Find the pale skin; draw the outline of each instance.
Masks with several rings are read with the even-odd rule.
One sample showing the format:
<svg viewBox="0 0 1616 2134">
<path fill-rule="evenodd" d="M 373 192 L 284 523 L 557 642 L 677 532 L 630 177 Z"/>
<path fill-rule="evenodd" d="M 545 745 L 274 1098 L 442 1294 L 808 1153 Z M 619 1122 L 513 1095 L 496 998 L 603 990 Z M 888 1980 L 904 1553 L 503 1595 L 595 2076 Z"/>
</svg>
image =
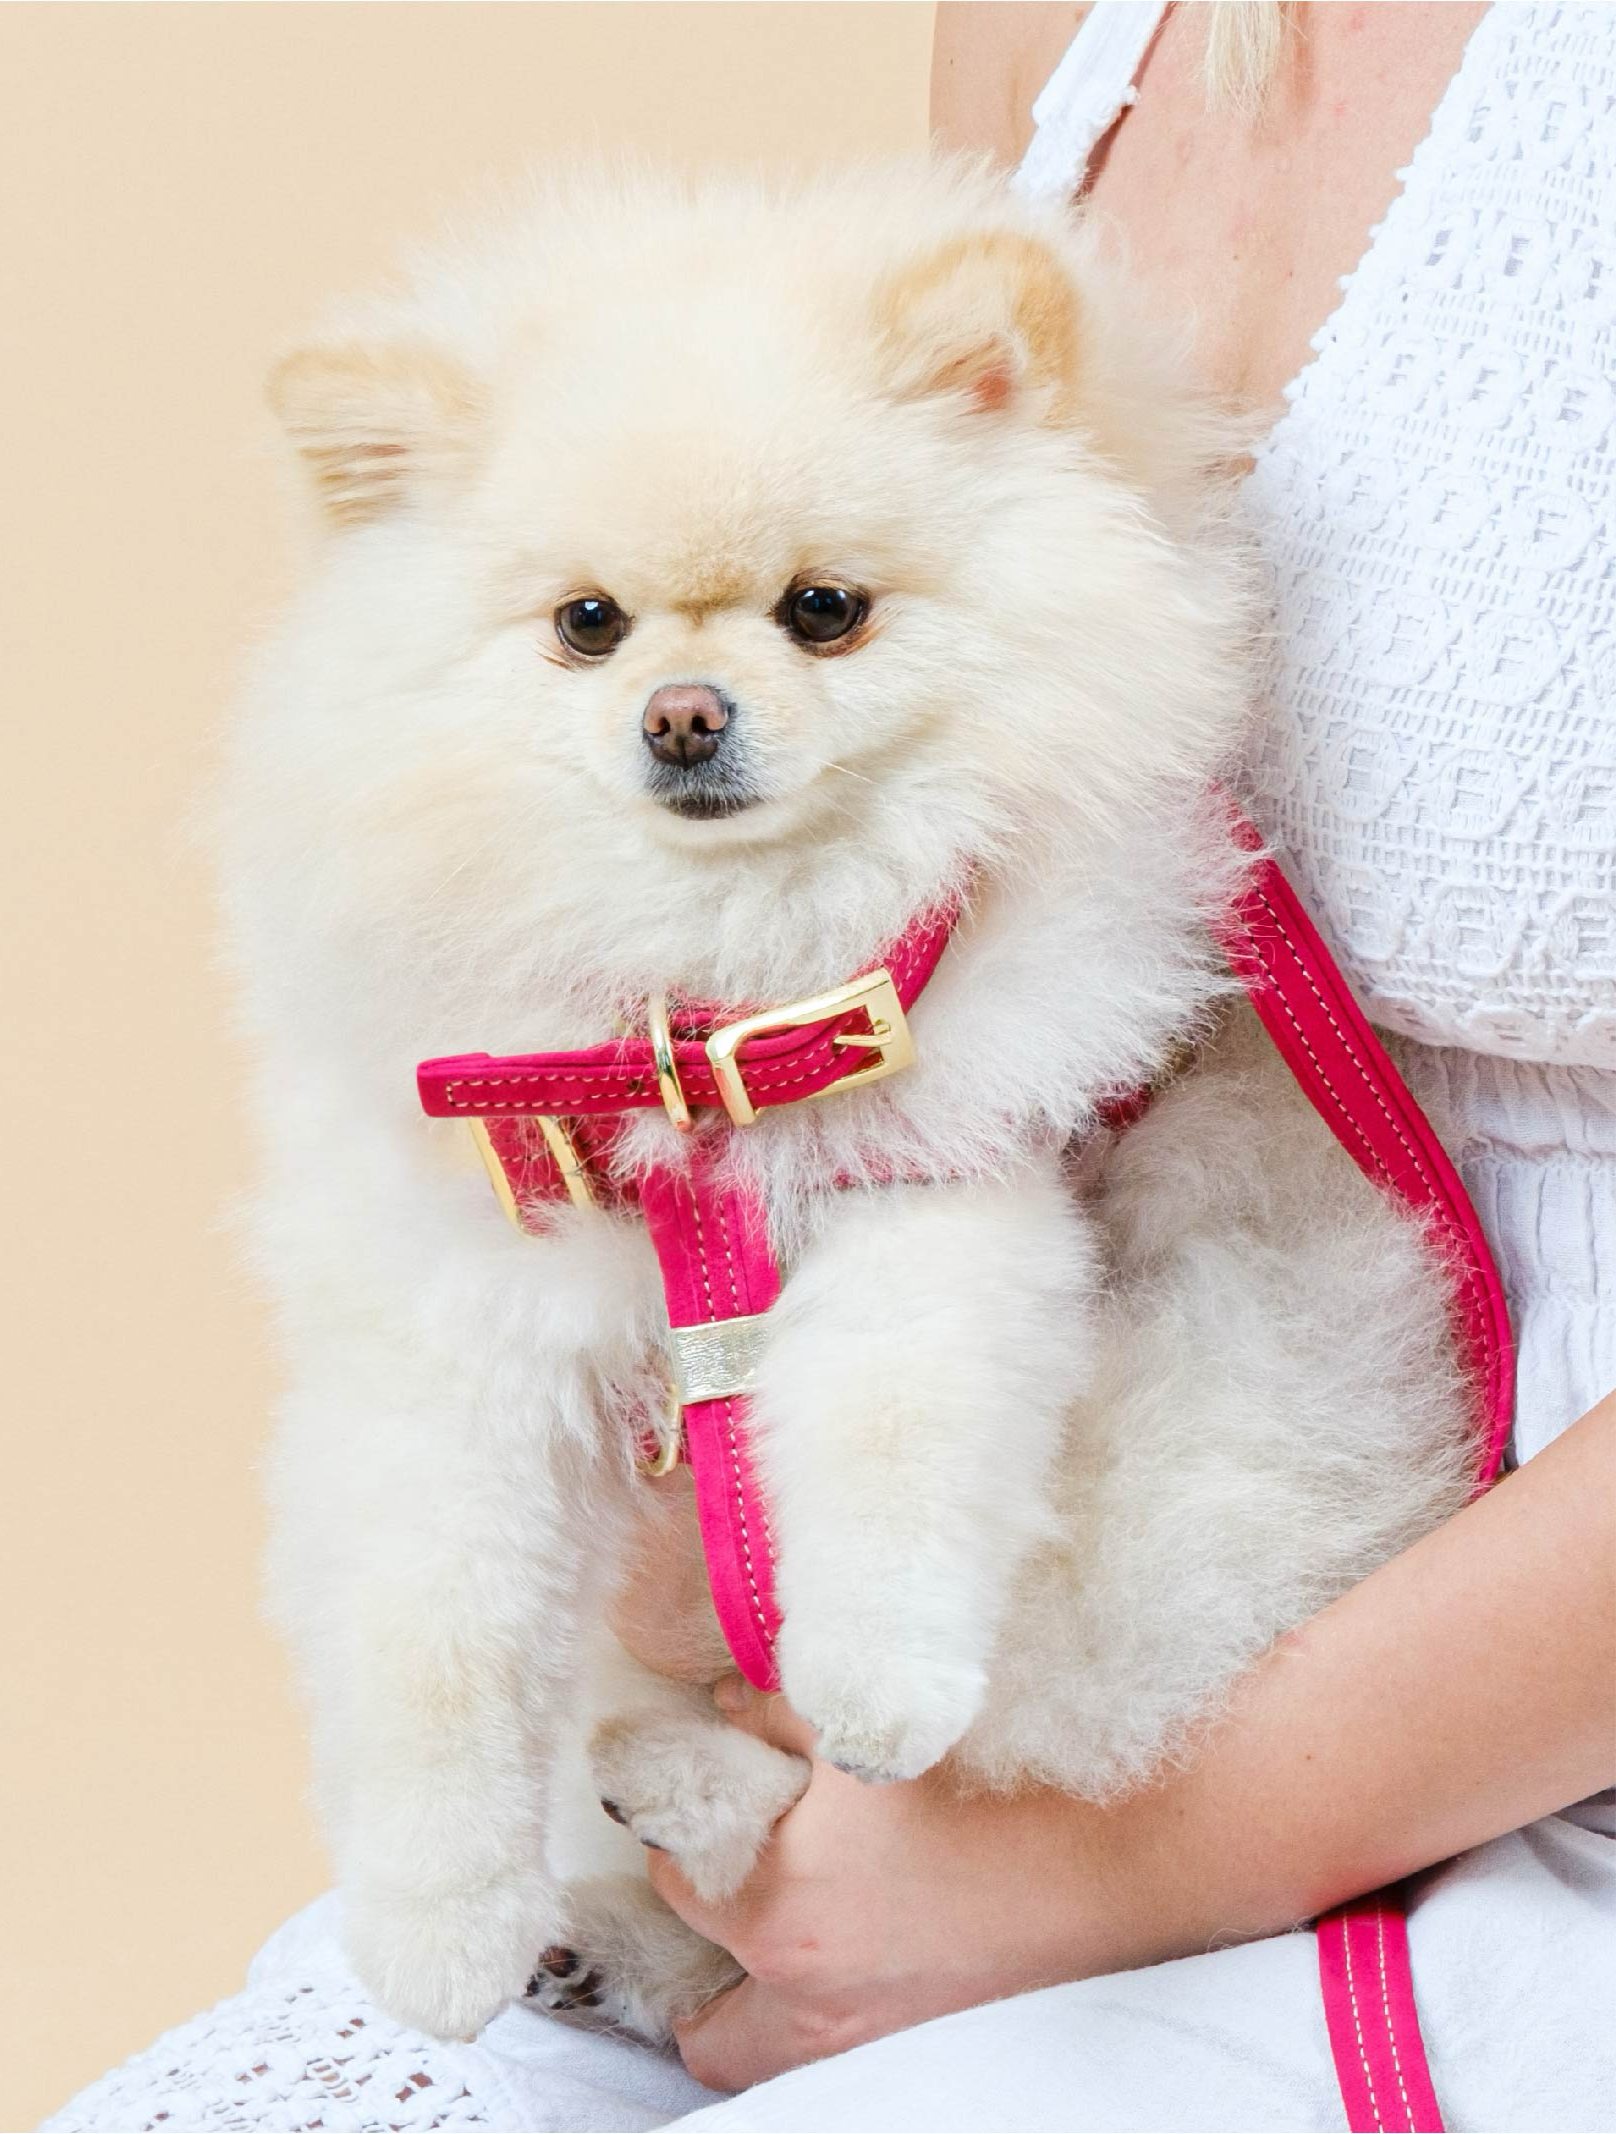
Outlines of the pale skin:
<svg viewBox="0 0 1616 2134">
<path fill-rule="evenodd" d="M 649 1863 L 657 1890 L 694 1928 L 732 1951 L 750 1975 L 682 2028 L 681 2052 L 700 2081 L 732 2090 L 935 2016 L 1033 1987 L 1115 1971 L 1293 1927 L 1325 1907 L 1508 1832 L 1616 1781 L 1616 1391 L 1517 1473 L 1285 1640 L 1245 1677 L 1190 1764 L 1107 1809 L 1044 1791 L 963 1800 L 936 1771 L 911 1784 L 869 1788 L 822 1763 L 735 1899 L 704 1907 L 664 1855 Z M 1142 274 L 1196 314 L 1196 355 L 1209 385 L 1259 410 L 1276 402 L 1380 217 L 1482 10 L 1469 2 L 1349 4 L 1296 8 L 1297 38 L 1279 90 L 1260 125 L 1204 110 L 1196 10 L 1174 10 L 1146 62 L 1139 103 L 1105 146 L 1090 193 Z M 1030 102 L 1067 45 L 1082 8 L 1000 3 L 939 7 L 933 83 L 933 124 L 945 146 L 987 149 L 1011 165 L 1026 145 Z M 734 1723 L 786 1748 L 812 1753 L 812 1735 L 778 1699 L 758 1698 L 732 1679 L 718 1693 Z M 638 1607 L 622 1626 L 641 1656 L 676 1673 L 679 1658 L 646 1633 L 667 1608 Z M 692 1567 L 663 1562 L 645 1569 L 664 1601 Z"/>
</svg>

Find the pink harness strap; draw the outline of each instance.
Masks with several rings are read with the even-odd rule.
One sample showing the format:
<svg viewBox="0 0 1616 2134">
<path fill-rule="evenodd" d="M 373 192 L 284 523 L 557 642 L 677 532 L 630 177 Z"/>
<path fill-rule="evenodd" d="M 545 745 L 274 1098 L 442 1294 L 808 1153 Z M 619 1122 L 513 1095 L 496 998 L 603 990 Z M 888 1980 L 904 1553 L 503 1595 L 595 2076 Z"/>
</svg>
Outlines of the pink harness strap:
<svg viewBox="0 0 1616 2134">
<path fill-rule="evenodd" d="M 1424 1218 L 1451 1274 L 1455 1337 L 1478 1394 L 1478 1491 L 1496 1477 L 1510 1427 L 1515 1363 L 1502 1287 L 1479 1223 L 1458 1176 L 1276 862 L 1263 853 L 1257 831 L 1234 812 L 1234 837 L 1255 859 L 1224 933 L 1229 962 L 1292 1074 L 1360 1169 Z M 687 1144 L 687 1161 L 620 1178 L 612 1166 L 621 1115 L 665 1101 L 650 1040 L 627 1039 L 578 1052 L 495 1059 L 482 1053 L 426 1062 L 419 1069 L 420 1100 L 431 1115 L 479 1119 L 514 1216 L 524 1228 L 537 1205 L 577 1195 L 550 1134 L 566 1118 L 559 1140 L 571 1164 L 619 1206 L 639 1200 L 661 1267 L 672 1330 L 719 1329 L 767 1310 L 781 1289 L 764 1209 L 725 1175 L 722 1139 L 704 1132 Z M 1355 1900 L 1318 1923 L 1320 1982 L 1338 2079 L 1352 2134 L 1440 2134 L 1441 2124 L 1415 2009 L 1401 1889 Z M 715 1608 L 738 1667 L 759 1688 L 778 1687 L 773 1647 L 780 1625 L 768 1515 L 748 1445 L 746 1392 L 737 1383 L 686 1400 L 682 1421 Z M 739 1054 L 754 1103 L 794 1102 L 857 1075 L 873 1019 L 854 1008 L 828 1019 L 763 1030 Z M 715 1106 L 723 1098 L 701 1034 L 722 1022 L 717 1011 L 685 1009 L 669 1039 L 676 1078 L 691 1106 Z M 885 959 L 904 1010 L 923 987 L 950 937 L 952 909 L 922 916 Z M 1145 1095 L 1109 1107 L 1110 1122 L 1123 1127 L 1144 1109 Z"/>
<path fill-rule="evenodd" d="M 781 1620 L 774 1593 L 775 1554 L 766 1510 L 749 1449 L 744 1394 L 690 1401 L 683 1409 L 683 1428 L 714 1607 L 738 1668 L 757 1688 L 779 1688 L 773 1648 Z M 765 1211 L 753 1200 L 717 1178 L 721 1157 L 698 1142 L 686 1173 L 662 1167 L 645 1176 L 640 1200 L 661 1268 L 671 1328 L 689 1328 L 760 1313 L 773 1304 L 780 1290 L 780 1273 L 768 1239 Z"/>
<path fill-rule="evenodd" d="M 1487 1489 L 1499 1470 L 1513 1415 L 1514 1353 L 1502 1286 L 1474 1209 L 1445 1151 L 1356 1003 L 1344 979 L 1277 863 L 1259 856 L 1229 923 L 1225 943 L 1231 966 L 1293 1075 L 1341 1144 L 1367 1175 L 1426 1217 L 1450 1270 L 1456 1340 L 1477 1391 L 1480 1419 L 1477 1491 Z M 1317 1923 L 1320 1983 L 1333 2059 L 1351 2134 L 1441 2134 L 1442 2123 L 1416 2010 L 1407 1932 L 1405 1888 L 1399 1885 L 1340 1906 Z M 1237 818 L 1235 834 L 1248 851 L 1260 852 L 1261 840 L 1251 825 Z"/>
<path fill-rule="evenodd" d="M 1443 2134 L 1443 2126 L 1429 2070 L 1414 1999 L 1402 1885 L 1343 1906 L 1318 1922 L 1317 1937 L 1321 1986 L 1334 2063 L 1351 2134 Z"/>
</svg>

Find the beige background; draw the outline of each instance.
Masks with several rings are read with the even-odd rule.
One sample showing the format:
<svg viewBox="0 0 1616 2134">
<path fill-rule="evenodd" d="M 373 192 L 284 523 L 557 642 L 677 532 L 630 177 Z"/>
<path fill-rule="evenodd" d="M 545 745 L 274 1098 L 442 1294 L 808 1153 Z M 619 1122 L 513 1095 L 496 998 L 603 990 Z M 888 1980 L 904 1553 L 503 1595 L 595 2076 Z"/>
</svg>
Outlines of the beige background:
<svg viewBox="0 0 1616 2134">
<path fill-rule="evenodd" d="M 922 142 L 932 14 L 929 4 L 519 4 L 0 6 L 0 259 L 5 317 L 0 585 L 6 748 L 0 779 L 3 942 L 7 1492 L 0 1568 L 6 1746 L 0 1761 L 0 2127 L 27 2126 L 100 2068 L 233 1987 L 265 1931 L 321 1886 L 325 1868 L 305 1807 L 302 1732 L 280 1657 L 256 1617 L 257 1461 L 273 1374 L 265 1326 L 224 1227 L 243 1164 L 236 1058 L 210 950 L 206 869 L 183 832 L 240 642 L 283 582 L 281 526 L 259 384 L 270 350 L 332 291 L 369 277 L 438 204 L 486 175 L 602 139 L 687 159 L 822 159 Z"/>
</svg>

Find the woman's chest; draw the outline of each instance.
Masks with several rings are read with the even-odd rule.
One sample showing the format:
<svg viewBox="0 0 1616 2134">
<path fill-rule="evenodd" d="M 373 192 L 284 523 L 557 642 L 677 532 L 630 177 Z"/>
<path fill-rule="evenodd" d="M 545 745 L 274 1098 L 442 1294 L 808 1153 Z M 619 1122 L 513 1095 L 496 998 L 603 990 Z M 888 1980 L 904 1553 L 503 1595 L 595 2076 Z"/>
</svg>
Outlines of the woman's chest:
<svg viewBox="0 0 1616 2134">
<path fill-rule="evenodd" d="M 1397 173 L 1423 135 L 1483 8 L 1477 0 L 1451 0 L 1447 5 L 1304 7 L 1263 122 L 1248 126 L 1223 113 L 1209 119 L 1200 72 L 1204 30 L 1198 9 L 1176 8 L 1169 14 L 1139 77 L 1137 101 L 1101 149 L 1086 199 L 1118 229 L 1135 265 L 1171 308 L 1194 318 L 1197 362 L 1208 385 L 1258 410 L 1270 406 L 1304 363 L 1311 338 L 1335 305 L 1340 278 L 1355 266 L 1394 193 Z"/>
</svg>

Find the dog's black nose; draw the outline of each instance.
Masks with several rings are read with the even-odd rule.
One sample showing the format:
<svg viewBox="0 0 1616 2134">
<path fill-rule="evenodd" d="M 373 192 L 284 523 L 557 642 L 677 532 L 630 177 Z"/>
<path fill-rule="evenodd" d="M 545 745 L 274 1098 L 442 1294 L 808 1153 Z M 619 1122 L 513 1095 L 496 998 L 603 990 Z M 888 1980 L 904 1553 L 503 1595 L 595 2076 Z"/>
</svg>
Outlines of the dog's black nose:
<svg viewBox="0 0 1616 2134">
<path fill-rule="evenodd" d="M 707 761 L 716 754 L 734 706 L 716 689 L 706 684 L 681 684 L 660 686 L 649 698 L 642 719 L 643 737 L 654 759 L 681 769 Z"/>
</svg>

